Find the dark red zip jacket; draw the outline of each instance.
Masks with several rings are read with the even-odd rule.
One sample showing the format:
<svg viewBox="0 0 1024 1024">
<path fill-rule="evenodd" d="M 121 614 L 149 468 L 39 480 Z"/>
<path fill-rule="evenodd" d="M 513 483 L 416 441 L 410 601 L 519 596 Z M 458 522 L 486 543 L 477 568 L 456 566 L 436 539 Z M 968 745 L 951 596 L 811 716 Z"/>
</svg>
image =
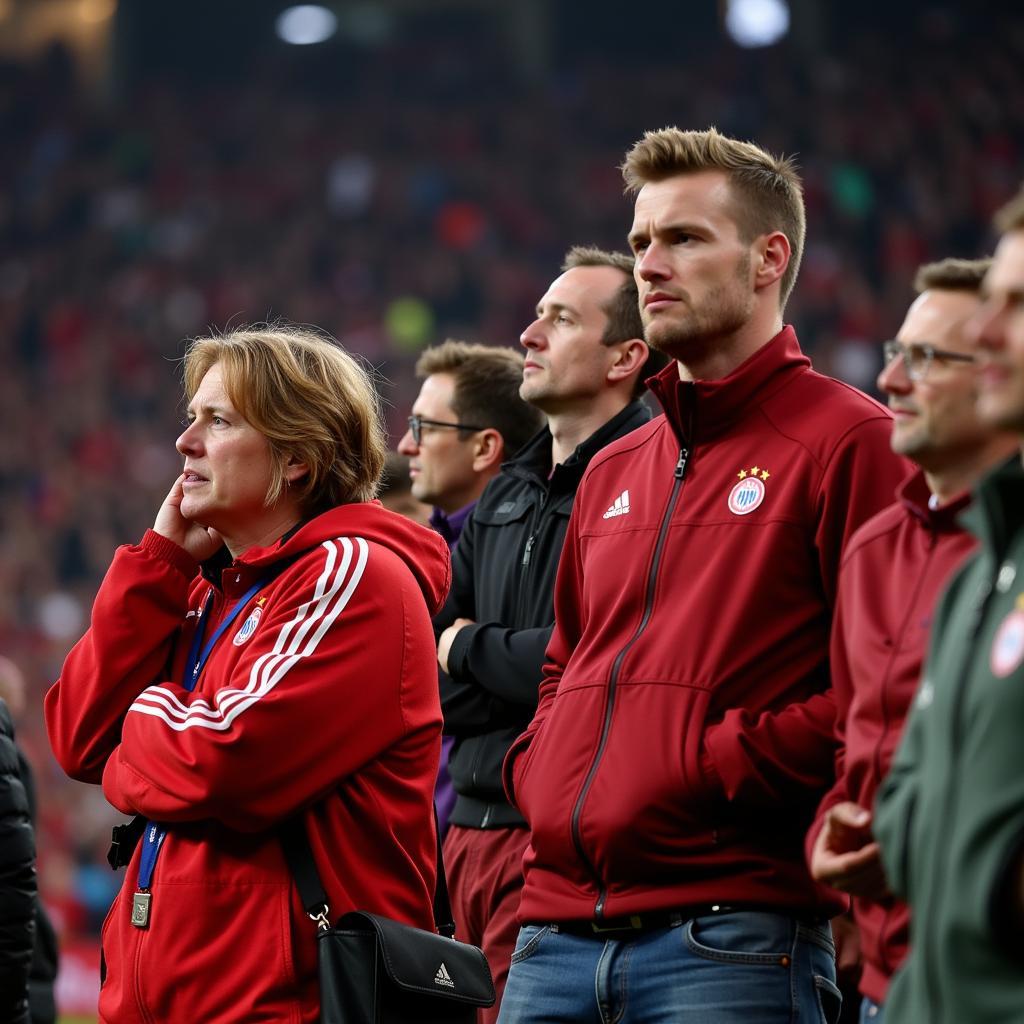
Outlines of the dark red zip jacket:
<svg viewBox="0 0 1024 1024">
<path fill-rule="evenodd" d="M 864 525 L 852 538 L 843 562 L 831 644 L 831 669 L 836 708 L 836 730 L 840 745 L 836 757 L 836 782 L 823 800 L 806 840 L 808 859 L 829 808 L 845 800 L 872 809 L 877 789 L 888 772 L 920 675 L 935 606 L 945 581 L 977 546 L 977 540 L 957 524 L 956 517 L 970 502 L 966 494 L 939 509 L 929 509 L 930 492 L 920 470 L 900 488 L 899 500 Z M 860 934 L 864 966 L 859 990 L 877 1003 L 884 1003 L 890 979 L 907 954 L 909 912 L 905 905 L 892 899 L 879 902 L 853 899 L 853 912 Z"/>
<path fill-rule="evenodd" d="M 531 826 L 520 918 L 525 922 L 599 919 L 658 909 L 698 908 L 713 902 L 832 914 L 843 906 L 832 892 L 811 882 L 804 860 L 803 839 L 821 795 L 832 782 L 834 705 L 828 692 L 828 639 L 838 566 L 845 542 L 857 526 L 886 505 L 909 467 L 890 452 L 888 411 L 853 388 L 814 372 L 788 327 L 726 378 L 710 382 L 680 382 L 674 362 L 651 383 L 667 413 L 597 454 L 578 492 L 556 583 L 556 618 L 536 716 L 505 759 L 505 786 Z"/>
</svg>

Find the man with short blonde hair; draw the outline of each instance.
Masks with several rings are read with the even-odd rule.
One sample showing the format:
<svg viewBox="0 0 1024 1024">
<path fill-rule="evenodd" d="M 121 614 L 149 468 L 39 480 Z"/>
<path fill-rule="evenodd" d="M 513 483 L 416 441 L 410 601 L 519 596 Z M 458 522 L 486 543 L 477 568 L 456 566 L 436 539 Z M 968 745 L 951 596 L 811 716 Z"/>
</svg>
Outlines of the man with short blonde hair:
<svg viewBox="0 0 1024 1024">
<path fill-rule="evenodd" d="M 646 341 L 673 360 L 650 384 L 666 414 L 603 449 L 591 463 L 574 506 L 555 591 L 556 625 L 547 651 L 536 716 L 504 760 L 505 789 L 530 826 L 518 943 L 501 1022 L 714 1020 L 716 1024 L 810 1020 L 839 1011 L 828 917 L 842 905 L 808 876 L 801 844 L 817 799 L 831 781 L 833 707 L 828 690 L 828 631 L 839 563 L 849 533 L 889 501 L 905 467 L 888 449 L 889 415 L 880 405 L 846 385 L 814 373 L 782 315 L 803 245 L 804 217 L 798 177 L 789 162 L 715 132 L 648 132 L 625 158 L 625 183 L 637 193 L 630 242 Z"/>
<path fill-rule="evenodd" d="M 667 128 L 660 131 L 646 133 L 627 154 L 622 169 L 627 192 L 638 194 L 645 185 L 681 175 L 710 171 L 722 172 L 730 185 L 732 212 L 742 238 L 746 241 L 773 230 L 781 230 L 786 234 L 791 250 L 789 261 L 782 276 L 780 305 L 784 309 L 795 283 L 802 257 L 806 232 L 806 219 L 800 178 L 793 159 L 774 156 L 753 143 L 731 139 L 712 128 L 701 132 Z"/>
</svg>

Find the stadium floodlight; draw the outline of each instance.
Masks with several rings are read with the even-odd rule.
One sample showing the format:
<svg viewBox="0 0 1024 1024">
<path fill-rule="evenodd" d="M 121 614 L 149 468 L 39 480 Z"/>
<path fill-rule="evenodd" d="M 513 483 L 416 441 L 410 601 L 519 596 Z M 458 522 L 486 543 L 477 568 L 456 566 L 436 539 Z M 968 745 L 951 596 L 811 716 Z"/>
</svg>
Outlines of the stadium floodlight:
<svg viewBox="0 0 1024 1024">
<path fill-rule="evenodd" d="M 276 32 L 280 39 L 291 45 L 310 45 L 322 42 L 334 35 L 337 29 L 337 18 L 327 7 L 315 4 L 304 4 L 290 7 L 282 11 L 276 21 Z"/>
<path fill-rule="evenodd" d="M 725 19 L 725 26 L 732 40 L 743 48 L 754 48 L 772 46 L 787 34 L 790 23 L 789 7 L 785 0 L 727 0 Z"/>
</svg>

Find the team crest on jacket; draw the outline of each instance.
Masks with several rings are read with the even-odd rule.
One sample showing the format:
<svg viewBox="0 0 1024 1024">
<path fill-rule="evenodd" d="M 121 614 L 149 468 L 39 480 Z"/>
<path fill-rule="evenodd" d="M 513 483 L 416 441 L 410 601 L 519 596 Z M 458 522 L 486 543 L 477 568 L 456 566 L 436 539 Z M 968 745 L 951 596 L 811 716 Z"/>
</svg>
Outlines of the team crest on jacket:
<svg viewBox="0 0 1024 1024">
<path fill-rule="evenodd" d="M 746 515 L 755 510 L 763 502 L 766 492 L 766 487 L 765 483 L 771 475 L 769 471 L 759 466 L 754 466 L 750 470 L 741 469 L 737 475 L 739 479 L 730 492 L 728 499 L 728 509 L 736 515 Z"/>
<path fill-rule="evenodd" d="M 1024 593 L 1017 597 L 1015 609 L 1008 614 L 997 631 L 990 655 L 990 667 L 993 675 L 1002 679 L 1017 669 L 1024 660 Z"/>
<path fill-rule="evenodd" d="M 259 623 L 263 613 L 263 604 L 266 598 L 261 598 L 257 605 L 243 623 L 233 638 L 233 645 L 240 646 L 246 643 L 253 635 Z"/>
</svg>

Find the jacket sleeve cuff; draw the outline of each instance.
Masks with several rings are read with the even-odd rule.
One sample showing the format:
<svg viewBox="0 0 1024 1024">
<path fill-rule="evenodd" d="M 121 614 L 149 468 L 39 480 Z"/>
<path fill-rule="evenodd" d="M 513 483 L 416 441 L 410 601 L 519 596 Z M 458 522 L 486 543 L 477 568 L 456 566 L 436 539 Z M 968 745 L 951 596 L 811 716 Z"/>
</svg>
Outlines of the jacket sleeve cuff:
<svg viewBox="0 0 1024 1024">
<path fill-rule="evenodd" d="M 189 579 L 194 578 L 199 570 L 199 563 L 184 549 L 172 541 L 149 529 L 144 535 L 139 548 L 161 561 L 168 563 Z"/>
<path fill-rule="evenodd" d="M 467 665 L 470 646 L 479 626 L 475 624 L 462 627 L 455 636 L 449 650 L 448 661 L 448 672 L 454 681 L 463 682 L 467 672 Z"/>
</svg>

